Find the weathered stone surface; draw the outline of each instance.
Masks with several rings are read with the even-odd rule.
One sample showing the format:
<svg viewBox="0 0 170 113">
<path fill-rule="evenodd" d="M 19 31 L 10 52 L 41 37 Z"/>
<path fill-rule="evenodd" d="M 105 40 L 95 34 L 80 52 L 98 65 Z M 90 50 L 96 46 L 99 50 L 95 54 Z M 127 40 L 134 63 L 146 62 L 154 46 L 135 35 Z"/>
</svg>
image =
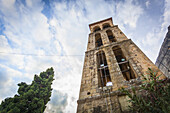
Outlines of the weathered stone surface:
<svg viewBox="0 0 170 113">
<path fill-rule="evenodd" d="M 132 86 L 137 86 L 142 83 L 141 82 L 141 75 L 143 74 L 145 75 L 148 68 L 149 67 L 155 70 L 158 70 L 158 74 L 163 74 L 162 73 L 139 48 L 135 45 L 131 39 L 128 39 L 118 27 L 117 25 L 113 25 L 112 20 L 111 18 L 95 23 L 89 25 L 91 32 L 89 35 L 87 50 L 85 53 L 85 56 L 83 69 L 82 78 L 79 97 L 77 111 L 77 113 L 108 113 L 106 112 L 118 113 L 125 112 L 127 108 L 128 103 L 126 103 L 127 98 L 126 95 L 121 95 L 119 91 L 118 90 L 120 87 L 129 88 Z M 105 86 L 106 87 L 102 87 L 98 84 L 101 84 L 100 77 L 98 73 L 97 60 L 97 55 L 99 51 L 103 51 L 105 54 L 111 80 L 111 81 L 113 85 L 109 87 Z M 112 49 L 119 46 L 120 47 L 130 67 L 129 68 L 134 72 L 135 78 L 136 79 L 131 79 L 128 81 L 125 79 L 123 73 L 120 68 L 115 55 Z M 103 45 L 99 47 L 95 47 L 95 34 L 99 34 L 100 32 Z M 106 32 L 109 30 L 111 30 L 116 40 L 116 42 L 110 42 Z M 104 24 L 106 24 L 107 23 L 111 26 L 109 27 L 104 29 L 102 28 Z M 93 32 L 97 25 L 101 30 L 94 32 Z M 165 78 L 166 77 L 162 75 L 161 78 Z"/>
<path fill-rule="evenodd" d="M 160 50 L 160 51 L 155 64 L 156 64 L 156 67 L 157 65 L 159 69 L 163 72 L 166 77 L 170 78 L 170 25 L 168 28 L 168 31 L 165 38 Z"/>
</svg>

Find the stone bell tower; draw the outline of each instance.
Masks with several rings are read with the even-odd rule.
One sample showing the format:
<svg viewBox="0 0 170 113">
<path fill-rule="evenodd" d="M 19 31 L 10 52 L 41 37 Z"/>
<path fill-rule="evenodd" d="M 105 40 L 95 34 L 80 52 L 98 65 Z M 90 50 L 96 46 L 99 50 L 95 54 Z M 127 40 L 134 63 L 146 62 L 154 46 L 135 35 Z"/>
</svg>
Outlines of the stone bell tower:
<svg viewBox="0 0 170 113">
<path fill-rule="evenodd" d="M 125 100 L 127 100 L 127 96 L 120 94 L 118 90 L 121 87 L 127 88 L 133 85 L 138 85 L 141 83 L 140 76 L 143 74 L 145 74 L 149 67 L 153 69 L 158 70 L 158 73 L 162 73 L 139 48 L 135 44 L 132 40 L 127 38 L 123 32 L 118 28 L 118 25 L 113 25 L 112 18 L 109 18 L 104 20 L 90 24 L 89 26 L 91 33 L 89 34 L 87 50 L 85 53 L 84 65 L 79 96 L 77 111 L 77 113 L 118 113 L 125 112 L 129 103 Z M 163 78 L 165 76 L 160 76 Z"/>
</svg>

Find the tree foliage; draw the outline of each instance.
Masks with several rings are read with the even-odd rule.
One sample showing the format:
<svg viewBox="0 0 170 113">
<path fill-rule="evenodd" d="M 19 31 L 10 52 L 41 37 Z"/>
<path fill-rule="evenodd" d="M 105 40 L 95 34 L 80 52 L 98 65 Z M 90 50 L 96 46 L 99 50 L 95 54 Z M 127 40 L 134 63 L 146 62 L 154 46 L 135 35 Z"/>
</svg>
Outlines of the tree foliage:
<svg viewBox="0 0 170 113">
<path fill-rule="evenodd" d="M 31 85 L 27 85 L 26 83 L 22 82 L 18 84 L 19 88 L 18 90 L 18 94 L 17 94 L 12 98 L 7 98 L 3 101 L 2 102 L 0 106 L 0 113 L 43 113 L 44 109 L 45 110 L 47 102 L 50 100 L 52 90 L 51 86 L 54 79 L 54 73 L 53 68 L 50 68 L 45 71 L 46 72 L 41 72 L 39 76 L 37 75 L 34 76 L 34 80 L 32 81 Z"/>
<path fill-rule="evenodd" d="M 130 112 L 136 113 L 134 112 L 141 113 L 170 113 L 170 88 L 169 79 L 160 80 L 159 78 L 161 75 L 158 76 L 156 71 L 155 73 L 152 69 L 148 68 L 148 75 L 144 76 L 145 75 L 142 75 L 143 79 L 143 84 L 141 84 L 138 88 L 132 87 L 130 91 L 123 88 L 120 90 L 124 93 L 131 99 L 129 101 L 132 105 L 128 107 L 130 108 Z"/>
</svg>

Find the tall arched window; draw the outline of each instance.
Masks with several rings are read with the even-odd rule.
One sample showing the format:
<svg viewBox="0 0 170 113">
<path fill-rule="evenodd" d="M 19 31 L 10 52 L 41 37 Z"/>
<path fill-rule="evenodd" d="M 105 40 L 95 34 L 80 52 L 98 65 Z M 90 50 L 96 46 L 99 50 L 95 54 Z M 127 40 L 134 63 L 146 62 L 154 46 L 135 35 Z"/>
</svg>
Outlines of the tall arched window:
<svg viewBox="0 0 170 113">
<path fill-rule="evenodd" d="M 106 58 L 104 51 L 101 51 L 96 54 L 97 56 L 97 65 L 98 73 L 99 87 L 109 86 L 112 85 L 111 79 L 107 63 Z"/>
<path fill-rule="evenodd" d="M 100 33 L 96 34 L 95 35 L 95 47 L 99 47 L 103 45 Z"/>
<path fill-rule="evenodd" d="M 107 30 L 106 32 L 109 39 L 109 41 L 110 43 L 115 42 L 116 42 L 115 36 L 113 36 L 113 34 L 111 30 Z"/>
<path fill-rule="evenodd" d="M 110 27 L 110 24 L 106 23 L 104 24 L 103 25 L 103 29 Z"/>
<path fill-rule="evenodd" d="M 113 47 L 113 51 L 115 56 L 120 68 L 123 75 L 126 80 L 135 79 L 136 77 L 132 69 L 131 68 L 130 64 L 129 63 L 126 59 L 125 56 L 124 56 L 122 51 L 120 47 L 116 46 L 117 47 Z"/>
<path fill-rule="evenodd" d="M 93 32 L 95 32 L 101 30 L 99 26 L 97 26 L 93 28 Z"/>
</svg>

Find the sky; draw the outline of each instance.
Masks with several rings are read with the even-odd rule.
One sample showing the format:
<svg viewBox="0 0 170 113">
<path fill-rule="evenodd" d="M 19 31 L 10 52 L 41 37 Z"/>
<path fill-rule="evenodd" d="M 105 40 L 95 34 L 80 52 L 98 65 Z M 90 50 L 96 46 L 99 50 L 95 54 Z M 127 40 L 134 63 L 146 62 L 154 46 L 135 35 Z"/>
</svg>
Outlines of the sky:
<svg viewBox="0 0 170 113">
<path fill-rule="evenodd" d="M 8 97 L 13 97 L 17 92 L 18 87 L 17 84 L 23 82 L 30 84 L 33 79 L 34 75 L 46 70 L 48 68 L 53 67 L 55 72 L 54 80 L 52 86 L 53 88 L 51 100 L 47 105 L 45 113 L 75 113 L 76 111 L 81 79 L 85 52 L 87 47 L 88 35 L 90 32 L 88 25 L 95 22 L 111 17 L 113 20 L 113 24 L 118 26 L 124 33 L 131 40 L 150 58 L 153 63 L 155 63 L 159 50 L 167 32 L 167 28 L 170 24 L 170 0 L 0 0 L 0 101 L 1 101 Z"/>
</svg>

